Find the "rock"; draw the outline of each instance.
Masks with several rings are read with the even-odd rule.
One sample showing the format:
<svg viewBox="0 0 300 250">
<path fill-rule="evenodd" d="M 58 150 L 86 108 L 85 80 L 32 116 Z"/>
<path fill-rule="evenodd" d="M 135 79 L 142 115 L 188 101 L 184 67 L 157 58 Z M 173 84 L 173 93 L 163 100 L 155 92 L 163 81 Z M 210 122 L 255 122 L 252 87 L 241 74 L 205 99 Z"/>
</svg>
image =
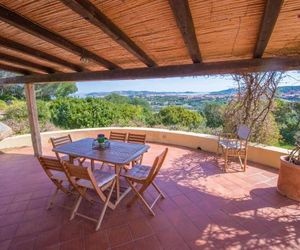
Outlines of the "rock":
<svg viewBox="0 0 300 250">
<path fill-rule="evenodd" d="M 3 123 L 0 122 L 0 141 L 7 137 L 8 137 L 13 134 L 13 132 L 11 128 Z"/>
</svg>

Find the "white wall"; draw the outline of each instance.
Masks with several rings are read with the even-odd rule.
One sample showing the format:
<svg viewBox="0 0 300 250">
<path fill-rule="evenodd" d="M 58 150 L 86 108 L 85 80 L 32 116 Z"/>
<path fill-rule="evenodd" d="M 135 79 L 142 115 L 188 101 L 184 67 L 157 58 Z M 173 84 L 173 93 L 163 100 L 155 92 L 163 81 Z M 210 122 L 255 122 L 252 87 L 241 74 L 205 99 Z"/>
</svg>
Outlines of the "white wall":
<svg viewBox="0 0 300 250">
<path fill-rule="evenodd" d="M 71 134 L 73 139 L 75 140 L 87 137 L 91 137 L 95 138 L 97 134 L 102 133 L 109 137 L 109 131 L 118 131 L 142 133 L 147 135 L 147 141 L 150 142 L 182 146 L 195 149 L 199 148 L 205 151 L 216 153 L 217 151 L 217 137 L 212 135 L 194 133 L 179 131 L 174 131 L 163 129 L 139 128 L 133 128 L 98 128 L 88 129 L 66 130 L 41 133 L 42 143 L 44 146 L 48 144 L 50 137 L 58 137 L 64 135 Z M 280 156 L 288 153 L 288 151 L 281 148 L 254 144 L 250 144 L 248 151 L 248 159 L 251 161 L 276 168 L 279 168 L 280 164 Z M 0 142 L 0 150 L 3 149 L 27 146 L 32 146 L 31 141 L 30 134 L 26 134 L 7 138 Z"/>
</svg>

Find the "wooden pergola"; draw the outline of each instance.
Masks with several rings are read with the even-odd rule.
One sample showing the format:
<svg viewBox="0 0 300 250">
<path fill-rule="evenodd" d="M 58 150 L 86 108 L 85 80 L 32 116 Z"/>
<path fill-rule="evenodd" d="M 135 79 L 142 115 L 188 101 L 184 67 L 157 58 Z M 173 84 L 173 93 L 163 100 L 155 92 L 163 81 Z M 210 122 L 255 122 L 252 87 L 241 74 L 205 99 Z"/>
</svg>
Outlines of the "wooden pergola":
<svg viewBox="0 0 300 250">
<path fill-rule="evenodd" d="M 25 83 L 25 88 L 34 150 L 36 155 L 42 154 L 41 140 L 38 123 L 34 89 L 34 84 L 46 82 L 137 79 L 175 77 L 262 71 L 295 70 L 300 69 L 300 0 L 222 0 L 218 1 L 182 0 L 27 0 L 18 1 L 1 0 L 0 7 L 0 69 L 14 72 L 22 75 L 0 79 L 0 84 Z"/>
</svg>

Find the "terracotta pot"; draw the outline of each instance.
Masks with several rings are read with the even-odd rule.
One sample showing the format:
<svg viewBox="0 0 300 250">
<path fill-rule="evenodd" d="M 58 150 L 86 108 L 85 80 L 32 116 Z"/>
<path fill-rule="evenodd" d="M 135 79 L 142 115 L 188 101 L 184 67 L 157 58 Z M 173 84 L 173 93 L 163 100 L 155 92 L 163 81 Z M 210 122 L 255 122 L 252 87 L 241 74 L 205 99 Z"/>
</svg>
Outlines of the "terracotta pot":
<svg viewBox="0 0 300 250">
<path fill-rule="evenodd" d="M 279 174 L 277 185 L 277 190 L 283 195 L 291 199 L 298 201 L 300 201 L 300 166 L 292 163 L 288 162 L 288 156 L 284 156 L 280 157 L 281 164 Z"/>
</svg>

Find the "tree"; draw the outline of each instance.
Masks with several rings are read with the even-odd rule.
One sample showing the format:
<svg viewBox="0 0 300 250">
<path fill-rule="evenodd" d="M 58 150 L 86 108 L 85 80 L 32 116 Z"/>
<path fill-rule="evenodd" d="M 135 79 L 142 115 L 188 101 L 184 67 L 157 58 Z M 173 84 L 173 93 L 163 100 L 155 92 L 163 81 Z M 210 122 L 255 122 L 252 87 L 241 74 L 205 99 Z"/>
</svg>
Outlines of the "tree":
<svg viewBox="0 0 300 250">
<path fill-rule="evenodd" d="M 129 97 L 120 95 L 115 93 L 112 93 L 104 97 L 105 100 L 113 103 L 120 104 L 128 104 L 130 103 L 130 99 Z"/>
<path fill-rule="evenodd" d="M 274 107 L 274 101 L 278 85 L 284 76 L 282 72 L 265 72 L 261 73 L 244 73 L 231 76 L 237 85 L 237 93 L 228 105 L 224 116 L 225 126 L 225 130 L 232 132 L 236 129 L 239 124 L 246 124 L 251 129 L 251 140 L 259 142 L 265 142 L 266 134 L 262 136 L 263 127 L 268 125 L 267 120 L 271 121 L 270 113 Z M 271 127 L 265 130 L 265 131 L 271 134 L 275 134 Z"/>
<path fill-rule="evenodd" d="M 60 83 L 57 88 L 55 92 L 55 97 L 58 98 L 62 97 L 66 97 L 72 94 L 77 92 L 78 90 L 77 86 L 75 85 L 77 84 L 71 83 Z"/>
<path fill-rule="evenodd" d="M 7 101 L 17 99 L 23 99 L 24 97 L 24 86 L 21 84 L 13 84 L 11 85 L 6 85 L 0 86 L 0 99 L 3 100 Z"/>
<path fill-rule="evenodd" d="M 190 128 L 194 128 L 199 127 L 200 124 L 203 123 L 203 118 L 199 113 L 192 111 L 189 110 L 179 106 L 171 106 L 163 108 L 159 111 L 158 116 L 163 125 L 175 125 L 184 126 Z"/>
<path fill-rule="evenodd" d="M 293 145 L 296 141 L 297 134 L 299 133 L 300 129 L 300 103 L 283 101 L 284 100 L 276 100 L 274 113 L 275 119 L 279 127 L 281 137 L 281 141 L 285 144 L 289 144 Z"/>
<path fill-rule="evenodd" d="M 54 98 L 65 97 L 69 96 L 69 95 L 74 93 L 78 91 L 76 84 L 74 83 L 49 83 L 47 84 L 37 84 L 35 87 L 36 95 L 37 99 L 48 100 L 50 100 Z"/>
<path fill-rule="evenodd" d="M 210 103 L 205 104 L 203 111 L 204 116 L 206 119 L 206 126 L 210 128 L 217 128 L 223 126 L 224 118 L 223 119 L 224 111 L 223 105 L 212 102 Z"/>
</svg>

